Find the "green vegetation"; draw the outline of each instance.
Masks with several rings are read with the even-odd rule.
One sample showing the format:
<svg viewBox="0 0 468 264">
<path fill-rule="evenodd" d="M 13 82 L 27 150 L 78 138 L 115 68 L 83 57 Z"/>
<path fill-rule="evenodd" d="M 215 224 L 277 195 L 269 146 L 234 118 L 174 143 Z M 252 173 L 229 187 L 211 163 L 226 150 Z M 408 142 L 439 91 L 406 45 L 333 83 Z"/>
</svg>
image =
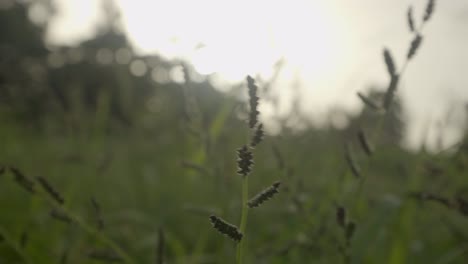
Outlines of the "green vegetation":
<svg viewBox="0 0 468 264">
<path fill-rule="evenodd" d="M 455 146 L 438 153 L 410 152 L 399 146 L 404 125 L 398 94 L 398 83 L 410 61 L 417 58 L 417 50 L 424 47 L 422 31 L 433 15 L 434 1 L 429 1 L 421 21 L 414 18 L 412 8 L 408 12 L 408 24 L 415 39 L 409 44 L 406 62 L 400 68 L 395 64 L 389 49 L 385 49 L 382 60 L 389 73 L 389 84 L 385 91 L 359 92 L 364 106 L 358 116 L 349 116 L 349 125 L 345 128 L 307 126 L 300 130 L 288 127 L 286 118 L 280 120 L 282 134 L 274 137 L 258 123 L 257 104 L 274 100 L 261 82 L 249 77 L 246 83 L 226 94 L 219 93 L 207 82 L 197 82 L 196 75 L 189 66 L 155 57 L 132 58 L 145 62 L 156 73 L 137 77 L 128 72 L 128 63 L 96 61 L 97 54 L 131 52 L 124 37 L 106 29 L 94 39 L 74 48 L 47 49 L 41 40 L 42 28 L 32 25 L 26 18 L 26 8 L 22 3 L 0 11 L 0 21 L 14 29 L 2 31 L 0 75 L 0 263 L 176 263 L 270 263 L 465 263 L 468 255 L 468 129 L 464 140 Z M 308 123 L 300 113 L 291 113 L 302 124 Z M 171 80 L 168 73 L 180 74 L 182 81 Z M 240 99 L 248 95 L 249 104 Z"/>
</svg>

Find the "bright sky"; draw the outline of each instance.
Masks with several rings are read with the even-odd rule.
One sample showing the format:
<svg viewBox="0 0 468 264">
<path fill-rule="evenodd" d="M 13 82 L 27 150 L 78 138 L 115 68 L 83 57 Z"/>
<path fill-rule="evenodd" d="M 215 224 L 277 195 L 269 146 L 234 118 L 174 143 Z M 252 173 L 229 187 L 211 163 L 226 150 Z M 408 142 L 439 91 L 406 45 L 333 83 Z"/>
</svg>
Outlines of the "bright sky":
<svg viewBox="0 0 468 264">
<path fill-rule="evenodd" d="M 180 58 L 190 60 L 200 74 L 218 73 L 222 79 L 221 86 L 243 81 L 247 74 L 267 78 L 272 74 L 275 63 L 284 58 L 285 64 L 276 87 L 284 100 L 281 105 L 283 111 L 289 111 L 292 94 L 292 84 L 299 85 L 301 107 L 313 118 L 319 121 L 323 113 L 334 107 L 340 107 L 355 112 L 360 103 L 355 94 L 372 85 L 384 86 L 388 79 L 381 53 L 384 46 L 390 48 L 398 65 L 402 64 L 411 36 L 408 31 L 406 21 L 406 11 L 410 4 L 414 6 L 416 22 L 420 20 L 427 0 L 287 0 L 266 1 L 188 0 L 115 0 L 122 12 L 124 30 L 139 53 L 157 53 L 167 58 Z M 468 102 L 468 5 L 466 0 L 438 0 L 436 4 L 435 15 L 425 29 L 423 45 L 406 72 L 399 91 L 402 96 L 410 119 L 407 143 L 411 146 L 419 145 L 428 128 L 430 140 L 434 143 L 442 125 L 446 146 L 460 137 L 458 128 L 464 123 L 463 104 Z M 58 5 L 59 14 L 52 18 L 48 33 L 49 40 L 55 43 L 70 44 L 92 37 L 95 25 L 102 19 L 98 10 L 102 2 L 97 0 L 54 0 Z M 446 118 L 451 111 L 451 118 Z"/>
</svg>

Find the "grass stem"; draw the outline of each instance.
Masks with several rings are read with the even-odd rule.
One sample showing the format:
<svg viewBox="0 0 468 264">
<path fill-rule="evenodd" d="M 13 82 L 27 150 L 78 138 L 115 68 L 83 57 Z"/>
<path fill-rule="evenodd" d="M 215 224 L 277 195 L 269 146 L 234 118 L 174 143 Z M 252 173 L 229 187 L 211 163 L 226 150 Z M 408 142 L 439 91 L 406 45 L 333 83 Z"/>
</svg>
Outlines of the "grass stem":
<svg viewBox="0 0 468 264">
<path fill-rule="evenodd" d="M 248 177 L 243 177 L 242 180 L 242 209 L 241 216 L 240 231 L 243 235 L 243 236 L 242 240 L 238 243 L 237 248 L 237 264 L 242 264 L 243 262 L 244 244 L 246 237 L 246 228 L 248 216 L 248 209 L 249 209 L 247 204 L 248 200 Z"/>
<path fill-rule="evenodd" d="M 31 264 L 33 263 L 29 256 L 28 255 L 20 245 L 16 242 L 15 241 L 8 232 L 3 226 L 0 226 L 0 234 L 1 236 L 6 242 L 8 244 L 17 252 L 18 256 L 20 256 L 23 260 L 25 264 Z"/>
<path fill-rule="evenodd" d="M 103 233 L 103 232 L 88 224 L 80 217 L 78 215 L 74 214 L 72 210 L 60 203 L 55 200 L 48 195 L 42 190 L 40 193 L 42 197 L 54 207 L 58 209 L 71 219 L 74 223 L 89 235 L 94 237 L 107 246 L 116 254 L 122 259 L 123 263 L 130 264 L 135 264 L 136 262 L 115 242 Z"/>
</svg>

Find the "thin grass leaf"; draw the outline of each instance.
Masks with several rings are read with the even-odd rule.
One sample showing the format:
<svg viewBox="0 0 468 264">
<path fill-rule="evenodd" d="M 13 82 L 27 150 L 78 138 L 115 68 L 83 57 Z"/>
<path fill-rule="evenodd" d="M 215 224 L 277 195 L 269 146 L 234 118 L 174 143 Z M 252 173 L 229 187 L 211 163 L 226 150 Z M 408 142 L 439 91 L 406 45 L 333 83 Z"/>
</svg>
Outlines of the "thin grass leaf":
<svg viewBox="0 0 468 264">
<path fill-rule="evenodd" d="M 158 242 L 156 250 L 156 264 L 163 264 L 164 262 L 165 241 L 165 239 L 164 231 L 161 227 L 158 231 Z"/>
<path fill-rule="evenodd" d="M 101 215 L 101 211 L 100 206 L 97 201 L 93 196 L 90 200 L 91 205 L 93 209 L 93 213 L 94 212 L 97 224 L 97 229 L 100 230 L 100 231 L 104 229 L 104 222 Z"/>
<path fill-rule="evenodd" d="M 364 95 L 360 92 L 357 92 L 357 95 L 366 106 L 375 110 L 380 110 L 380 107 L 369 98 Z"/>
<path fill-rule="evenodd" d="M 204 175 L 208 175 L 211 173 L 206 168 L 198 164 L 188 161 L 184 161 L 186 160 L 182 161 L 180 163 L 183 168 L 196 171 L 197 172 L 200 174 Z"/>
<path fill-rule="evenodd" d="M 24 231 L 21 233 L 20 242 L 19 244 L 21 248 L 25 248 L 26 247 L 29 240 L 29 236 L 27 232 L 25 231 Z"/>
<path fill-rule="evenodd" d="M 447 207 L 447 208 L 451 208 L 452 206 L 452 204 L 450 200 L 446 198 L 439 195 L 429 193 L 425 192 L 413 192 L 409 193 L 409 197 L 410 197 L 421 200 L 422 201 L 432 201 L 443 205 Z"/>
<path fill-rule="evenodd" d="M 411 6 L 409 6 L 407 13 L 407 17 L 408 27 L 410 31 L 411 32 L 415 33 L 415 27 L 413 11 L 413 7 Z"/>
<path fill-rule="evenodd" d="M 67 248 L 65 249 L 64 249 L 60 257 L 59 263 L 61 264 L 65 264 L 68 263 L 69 255 L 69 251 L 71 250 Z"/>
<path fill-rule="evenodd" d="M 351 170 L 351 171 L 356 178 L 361 178 L 361 173 L 360 169 L 354 159 L 354 157 L 352 153 L 350 144 L 348 142 L 345 147 L 345 157 L 349 167 Z"/>
<path fill-rule="evenodd" d="M 389 49 L 385 48 L 383 53 L 384 57 L 384 59 L 388 72 L 390 76 L 391 77 L 395 76 L 397 73 L 396 74 L 396 69 L 395 64 L 393 58 Z"/>
</svg>

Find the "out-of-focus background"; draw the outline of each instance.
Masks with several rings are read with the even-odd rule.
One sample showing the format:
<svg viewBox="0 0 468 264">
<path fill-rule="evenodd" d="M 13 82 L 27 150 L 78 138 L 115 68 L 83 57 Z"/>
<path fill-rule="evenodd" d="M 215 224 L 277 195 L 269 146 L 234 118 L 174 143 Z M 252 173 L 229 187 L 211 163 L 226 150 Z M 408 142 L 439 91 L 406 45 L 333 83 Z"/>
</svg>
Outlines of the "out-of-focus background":
<svg viewBox="0 0 468 264">
<path fill-rule="evenodd" d="M 337 108 L 356 113 L 361 106 L 355 95 L 356 91 L 374 88 L 382 90 L 386 84 L 387 78 L 380 54 L 384 46 L 390 48 L 394 53 L 397 64 L 401 66 L 411 36 L 407 30 L 406 12 L 409 5 L 414 6 L 416 19 L 422 17 L 426 0 L 373 1 L 361 0 L 352 2 L 315 0 L 279 1 L 272 3 L 264 1 L 249 2 L 213 1 L 209 0 L 190 3 L 186 1 L 72 1 L 56 1 L 56 13 L 50 16 L 38 2 L 29 14 L 35 21 L 47 23 L 45 35 L 47 42 L 53 45 L 74 45 L 94 37 L 102 25 L 109 22 L 110 11 L 117 16 L 112 22 L 118 31 L 126 36 L 134 52 L 140 55 L 157 55 L 170 60 L 184 60 L 193 65 L 195 71 L 207 79 L 219 90 L 227 90 L 244 79 L 247 74 L 255 75 L 269 81 L 275 73 L 275 65 L 281 64 L 281 71 L 273 87 L 281 97 L 281 113 L 285 114 L 291 109 L 292 85 L 298 86 L 300 109 L 311 119 L 321 124 L 326 123 L 325 113 Z M 441 125 L 448 145 L 461 138 L 460 129 L 463 125 L 464 104 L 467 100 L 468 76 L 464 74 L 468 61 L 468 52 L 463 49 L 468 43 L 468 4 L 463 0 L 454 0 L 437 3 L 437 22 L 427 28 L 424 40 L 424 49 L 408 70 L 399 93 L 404 101 L 405 117 L 409 120 L 404 143 L 408 148 L 417 148 L 426 143 L 433 148 Z M 109 4 L 113 9 L 101 8 Z M 266 115 L 270 113 L 265 105 Z"/>
<path fill-rule="evenodd" d="M 252 196 L 276 180 L 282 180 L 280 195 L 249 215 L 247 263 L 303 263 L 304 258 L 320 263 L 427 263 L 462 263 L 467 256 L 468 232 L 466 228 L 468 175 L 467 129 L 468 89 L 468 3 L 464 0 L 437 1 L 419 0 L 351 0 L 234 1 L 52 0 L 0 0 L 0 164 L 0 263 L 97 263 L 134 259 L 136 263 L 220 263 L 235 256 L 235 244 L 211 229 L 208 216 L 215 213 L 237 226 L 240 212 L 240 176 L 236 175 L 236 150 L 249 141 L 253 132 L 248 129 L 249 108 L 246 75 L 252 76 L 258 86 L 260 120 L 267 135 L 254 151 L 255 165 L 250 179 Z M 391 78 L 382 52 L 388 49 L 400 77 L 392 105 L 385 111 L 382 106 Z M 47 179 L 65 201 L 64 206 L 47 200 L 49 191 L 28 193 L 30 183 L 40 189 L 39 175 Z M 345 207 L 348 220 L 358 227 L 350 236 L 336 221 L 335 208 Z M 414 56 L 406 58 L 412 42 L 419 33 L 423 38 Z M 434 10 L 427 22 L 423 19 L 433 1 Z M 415 30 L 409 30 L 409 9 Z"/>
</svg>

